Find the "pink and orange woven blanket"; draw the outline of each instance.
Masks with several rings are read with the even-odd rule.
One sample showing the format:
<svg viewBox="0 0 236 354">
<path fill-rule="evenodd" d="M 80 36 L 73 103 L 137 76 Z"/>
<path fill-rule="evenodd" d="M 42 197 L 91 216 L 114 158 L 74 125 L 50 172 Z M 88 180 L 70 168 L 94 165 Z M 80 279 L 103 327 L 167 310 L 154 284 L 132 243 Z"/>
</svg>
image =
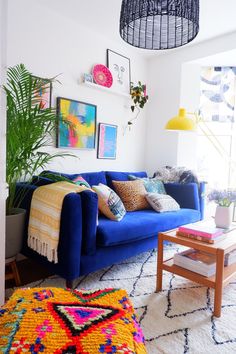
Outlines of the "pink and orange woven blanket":
<svg viewBox="0 0 236 354">
<path fill-rule="evenodd" d="M 109 289 L 88 291 L 84 290 L 66 290 L 58 288 L 34 288 L 16 290 L 6 304 L 0 311 L 0 353 L 13 353 L 78 354 L 108 353 L 141 354 L 146 353 L 142 331 L 138 323 L 134 310 L 125 290 L 119 289 Z"/>
</svg>

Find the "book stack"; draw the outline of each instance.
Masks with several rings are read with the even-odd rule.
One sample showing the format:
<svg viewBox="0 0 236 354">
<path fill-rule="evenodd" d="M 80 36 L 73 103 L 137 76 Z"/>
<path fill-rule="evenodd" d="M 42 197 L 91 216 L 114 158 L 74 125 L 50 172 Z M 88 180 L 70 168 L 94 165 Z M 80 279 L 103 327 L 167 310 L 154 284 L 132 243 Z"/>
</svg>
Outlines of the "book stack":
<svg viewBox="0 0 236 354">
<path fill-rule="evenodd" d="M 188 249 L 188 250 L 178 253 L 177 252 L 174 256 L 174 264 L 189 270 L 200 274 L 204 276 L 209 277 L 215 274 L 216 270 L 216 259 L 215 255 L 209 254 L 198 250 L 192 249 Z"/>
<path fill-rule="evenodd" d="M 213 244 L 225 238 L 226 238 L 226 234 L 224 233 L 224 229 L 215 227 L 215 226 L 212 222 L 206 221 L 202 221 L 198 222 L 189 224 L 179 227 L 179 228 L 176 234 L 179 236 L 186 237 L 193 239 L 211 244 Z"/>
<path fill-rule="evenodd" d="M 225 259 L 224 264 L 226 266 L 228 266 L 234 263 L 236 263 L 236 249 L 233 250 L 225 255 Z"/>
</svg>

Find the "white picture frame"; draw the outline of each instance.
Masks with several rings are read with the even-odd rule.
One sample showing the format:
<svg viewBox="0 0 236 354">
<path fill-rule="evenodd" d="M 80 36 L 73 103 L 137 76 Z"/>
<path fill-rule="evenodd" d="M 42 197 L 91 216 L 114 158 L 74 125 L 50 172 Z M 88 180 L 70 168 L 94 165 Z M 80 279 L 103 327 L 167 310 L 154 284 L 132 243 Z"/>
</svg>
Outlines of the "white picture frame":
<svg viewBox="0 0 236 354">
<path fill-rule="evenodd" d="M 107 49 L 107 65 L 112 74 L 113 78 L 113 80 L 112 89 L 116 90 L 116 91 L 128 94 L 130 94 L 131 71 L 130 68 L 130 59 L 124 56 L 109 49 Z"/>
</svg>

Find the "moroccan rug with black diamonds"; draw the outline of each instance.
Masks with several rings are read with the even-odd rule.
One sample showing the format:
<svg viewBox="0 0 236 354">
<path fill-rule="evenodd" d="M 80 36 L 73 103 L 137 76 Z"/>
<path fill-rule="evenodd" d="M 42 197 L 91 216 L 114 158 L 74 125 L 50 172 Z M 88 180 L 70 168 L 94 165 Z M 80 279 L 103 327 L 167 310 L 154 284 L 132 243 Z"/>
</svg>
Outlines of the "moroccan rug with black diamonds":
<svg viewBox="0 0 236 354">
<path fill-rule="evenodd" d="M 224 289 L 222 307 L 222 315 L 220 319 L 212 317 L 212 311 L 214 295 L 213 291 L 177 276 L 165 272 L 163 279 L 163 291 L 155 294 L 156 276 L 156 250 L 149 252 L 143 253 L 138 256 L 89 275 L 78 279 L 76 287 L 85 289 L 114 287 L 126 289 L 133 303 L 146 339 L 146 344 L 149 354 L 181 354 L 185 353 L 198 354 L 236 353 L 236 281 L 231 283 Z M 26 285 L 29 286 L 50 286 L 65 287 L 64 279 L 55 276 Z M 170 245 L 165 248 L 165 258 L 170 258 L 177 248 Z"/>
</svg>

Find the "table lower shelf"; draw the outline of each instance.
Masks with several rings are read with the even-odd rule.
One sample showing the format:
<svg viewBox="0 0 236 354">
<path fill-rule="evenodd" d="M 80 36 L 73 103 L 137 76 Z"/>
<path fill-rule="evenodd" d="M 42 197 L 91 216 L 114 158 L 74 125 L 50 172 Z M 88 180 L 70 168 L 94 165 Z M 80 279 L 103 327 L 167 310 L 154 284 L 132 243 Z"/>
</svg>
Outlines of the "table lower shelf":
<svg viewBox="0 0 236 354">
<path fill-rule="evenodd" d="M 175 265 L 174 262 L 173 258 L 171 258 L 163 263 L 162 268 L 164 270 L 183 277 L 200 284 L 211 288 L 215 288 L 216 284 L 215 279 L 215 275 L 210 277 L 206 277 L 198 273 L 189 270 L 179 266 Z M 236 278 L 236 263 L 235 263 L 224 268 L 223 281 L 223 286 L 227 285 L 235 275 Z"/>
</svg>

